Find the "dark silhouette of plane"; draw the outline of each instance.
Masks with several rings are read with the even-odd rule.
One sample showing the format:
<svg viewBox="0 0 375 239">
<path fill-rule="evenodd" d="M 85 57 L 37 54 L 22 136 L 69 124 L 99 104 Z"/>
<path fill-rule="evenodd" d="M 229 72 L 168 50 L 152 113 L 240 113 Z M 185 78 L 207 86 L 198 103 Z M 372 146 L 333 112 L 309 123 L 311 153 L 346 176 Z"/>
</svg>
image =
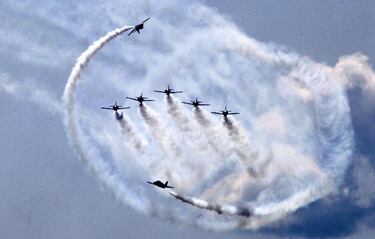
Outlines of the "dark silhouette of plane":
<svg viewBox="0 0 375 239">
<path fill-rule="evenodd" d="M 143 104 L 143 102 L 150 101 L 155 101 L 147 98 L 148 97 L 143 97 L 143 93 L 141 93 L 141 95 L 135 98 L 129 97 L 125 97 L 128 99 L 135 100 L 133 101 L 138 101 L 140 106 L 144 105 Z"/>
<path fill-rule="evenodd" d="M 124 109 L 128 109 L 131 107 L 122 107 L 121 105 L 117 105 L 117 101 L 115 101 L 115 104 L 108 107 L 101 107 L 101 109 L 114 110 L 112 111 L 118 112 L 116 111 Z"/>
<path fill-rule="evenodd" d="M 167 95 L 168 97 L 170 94 L 183 93 L 183 91 L 176 91 L 173 89 L 169 87 L 169 84 L 166 89 L 162 90 L 154 90 L 154 92 L 161 93 L 163 93 Z"/>
<path fill-rule="evenodd" d="M 134 26 L 133 30 L 127 35 L 129 36 L 134 32 L 136 31 L 136 33 L 137 31 L 139 35 L 140 31 L 140 30 L 144 28 L 144 23 L 150 19 L 151 18 L 146 18 L 148 19 L 145 19 L 142 23 L 135 26 Z"/>
<path fill-rule="evenodd" d="M 211 104 L 202 103 L 202 101 L 199 101 L 197 97 L 196 99 L 191 101 L 192 102 L 181 102 L 184 104 L 193 105 L 194 107 L 203 106 L 208 106 Z"/>
<path fill-rule="evenodd" d="M 216 114 L 223 115 L 224 117 L 224 118 L 228 116 L 229 115 L 241 114 L 237 112 L 231 112 L 229 109 L 228 111 L 226 106 L 225 105 L 225 109 L 221 111 L 217 112 L 211 112 L 212 114 Z"/>
<path fill-rule="evenodd" d="M 155 181 L 153 182 L 147 181 L 147 183 L 157 186 L 164 189 L 167 188 L 173 188 L 172 186 L 168 186 L 168 181 L 165 182 L 167 183 L 162 183 L 162 182 L 158 180 L 159 181 Z"/>
</svg>

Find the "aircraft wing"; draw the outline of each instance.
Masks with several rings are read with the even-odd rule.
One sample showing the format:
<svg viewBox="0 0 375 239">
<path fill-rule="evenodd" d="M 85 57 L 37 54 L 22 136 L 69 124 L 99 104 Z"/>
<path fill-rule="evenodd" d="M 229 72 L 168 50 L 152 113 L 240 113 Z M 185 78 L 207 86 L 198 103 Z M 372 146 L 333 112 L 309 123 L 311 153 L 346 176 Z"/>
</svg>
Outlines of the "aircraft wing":
<svg viewBox="0 0 375 239">
<path fill-rule="evenodd" d="M 127 35 L 129 36 L 137 29 L 135 28 Z"/>
<path fill-rule="evenodd" d="M 210 113 L 215 114 L 222 115 L 222 113 L 220 112 L 212 112 Z"/>
<path fill-rule="evenodd" d="M 235 112 L 229 112 L 228 115 L 234 115 L 239 114 L 241 113 Z"/>
<path fill-rule="evenodd" d="M 131 107 L 119 107 L 119 109 L 129 109 Z"/>
<path fill-rule="evenodd" d="M 166 93 L 164 91 L 156 90 L 154 90 L 154 92 L 161 93 Z"/>
<path fill-rule="evenodd" d="M 151 18 L 149 17 L 150 18 L 145 19 L 142 23 L 143 24 Z"/>
<path fill-rule="evenodd" d="M 193 103 L 187 102 L 182 102 L 180 103 L 191 105 L 193 105 Z"/>
<path fill-rule="evenodd" d="M 140 33 L 139 29 L 135 28 L 135 29 L 138 33 L 139 35 Z"/>
<path fill-rule="evenodd" d="M 174 94 L 177 93 L 183 93 L 183 91 L 171 91 L 170 93 Z"/>
<path fill-rule="evenodd" d="M 199 102 L 199 106 L 210 106 L 210 104 L 200 103 Z"/>
<path fill-rule="evenodd" d="M 154 101 L 156 100 L 149 99 L 145 99 L 142 101 Z"/>
<path fill-rule="evenodd" d="M 127 97 L 125 98 L 133 100 L 138 101 L 138 99 L 137 98 Z"/>
<path fill-rule="evenodd" d="M 101 109 L 105 109 L 112 110 L 112 108 L 108 107 L 101 107 Z"/>
</svg>

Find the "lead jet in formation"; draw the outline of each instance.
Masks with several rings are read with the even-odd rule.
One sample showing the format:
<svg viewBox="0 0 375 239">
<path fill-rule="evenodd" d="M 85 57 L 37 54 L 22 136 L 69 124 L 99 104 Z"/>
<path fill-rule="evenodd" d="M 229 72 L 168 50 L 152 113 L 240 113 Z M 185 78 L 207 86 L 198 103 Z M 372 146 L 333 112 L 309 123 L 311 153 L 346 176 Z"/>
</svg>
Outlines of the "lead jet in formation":
<svg viewBox="0 0 375 239">
<path fill-rule="evenodd" d="M 192 105 L 197 108 L 199 106 L 208 106 L 211 104 L 202 103 L 202 101 L 199 101 L 197 97 L 196 99 L 191 101 L 192 102 L 181 102 L 184 104 Z"/>
<path fill-rule="evenodd" d="M 241 114 L 237 112 L 231 112 L 229 109 L 228 111 L 226 106 L 225 105 L 225 109 L 221 111 L 217 112 L 211 112 L 212 114 L 216 114 L 223 115 L 224 119 L 225 118 L 229 115 Z"/>
<path fill-rule="evenodd" d="M 165 182 L 167 183 L 162 183 L 162 182 L 158 180 L 159 181 L 150 182 L 149 180 L 147 183 L 157 186 L 164 189 L 167 188 L 173 188 L 172 186 L 168 186 L 168 181 Z"/>
<path fill-rule="evenodd" d="M 117 113 L 118 110 L 127 109 L 131 108 L 129 107 L 124 107 L 120 105 L 117 105 L 117 101 L 115 101 L 115 104 L 108 107 L 101 107 L 101 109 L 113 110 L 114 111 Z"/>
<path fill-rule="evenodd" d="M 143 104 L 143 102 L 150 101 L 155 101 L 147 98 L 148 97 L 143 97 L 143 93 L 141 93 L 141 95 L 135 98 L 129 97 L 125 97 L 128 99 L 135 100 L 133 101 L 138 101 L 140 106 L 144 105 Z"/>
<path fill-rule="evenodd" d="M 140 34 L 140 30 L 144 28 L 144 23 L 150 19 L 151 18 L 146 18 L 148 19 L 145 19 L 142 23 L 135 26 L 134 26 L 133 30 L 127 35 L 130 36 L 133 32 L 137 31 L 135 32 L 138 32 L 138 34 Z"/>
<path fill-rule="evenodd" d="M 162 90 L 154 90 L 154 92 L 161 93 L 163 93 L 167 95 L 168 97 L 170 94 L 183 93 L 183 91 L 176 91 L 173 89 L 169 87 L 169 84 L 166 89 Z"/>
</svg>

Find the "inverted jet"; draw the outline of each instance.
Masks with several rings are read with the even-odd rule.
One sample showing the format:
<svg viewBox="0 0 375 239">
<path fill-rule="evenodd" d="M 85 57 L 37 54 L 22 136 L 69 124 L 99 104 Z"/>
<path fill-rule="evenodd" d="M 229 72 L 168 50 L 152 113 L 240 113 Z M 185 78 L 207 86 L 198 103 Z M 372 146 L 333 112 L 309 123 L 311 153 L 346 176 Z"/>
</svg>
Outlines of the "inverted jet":
<svg viewBox="0 0 375 239">
<path fill-rule="evenodd" d="M 146 19 L 141 23 L 135 26 L 134 26 L 133 30 L 127 35 L 130 36 L 133 32 L 137 31 L 135 32 L 138 32 L 138 34 L 140 34 L 140 30 L 144 28 L 144 23 L 150 19 L 151 18 L 148 18 Z"/>
<path fill-rule="evenodd" d="M 162 182 L 158 180 L 159 181 L 150 182 L 149 180 L 147 183 L 157 186 L 164 189 L 167 188 L 173 188 L 172 186 L 168 186 L 168 181 L 167 181 L 164 183 L 162 183 Z"/>
</svg>

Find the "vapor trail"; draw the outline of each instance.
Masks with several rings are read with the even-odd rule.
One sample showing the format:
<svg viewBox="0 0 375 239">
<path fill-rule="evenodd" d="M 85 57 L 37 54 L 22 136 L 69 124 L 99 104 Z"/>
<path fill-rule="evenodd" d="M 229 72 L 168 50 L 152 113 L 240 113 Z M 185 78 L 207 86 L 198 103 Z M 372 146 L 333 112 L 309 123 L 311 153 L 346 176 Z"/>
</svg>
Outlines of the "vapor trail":
<svg viewBox="0 0 375 239">
<path fill-rule="evenodd" d="M 115 114 L 117 114 L 115 116 L 120 126 L 121 130 L 121 132 L 126 140 L 131 144 L 138 154 L 143 155 L 147 152 L 147 147 L 146 143 L 142 137 L 134 131 L 134 127 L 131 123 L 129 119 L 125 119 L 122 113 L 120 114 L 116 112 Z"/>
<path fill-rule="evenodd" d="M 212 151 L 211 147 L 207 147 L 207 141 L 206 137 L 203 132 L 199 128 L 199 126 L 194 124 L 194 122 L 189 118 L 187 114 L 187 110 L 177 103 L 175 98 L 172 96 L 166 96 L 167 108 L 168 113 L 171 115 L 176 125 L 184 134 L 188 138 L 188 142 L 197 152 L 201 153 L 205 157 L 210 157 L 217 152 Z"/>
<path fill-rule="evenodd" d="M 191 205 L 199 208 L 216 212 L 219 214 L 234 215 L 246 217 L 249 217 L 253 214 L 253 210 L 245 207 L 242 208 L 230 205 L 222 205 L 215 203 L 210 203 L 204 200 L 198 198 L 185 196 L 177 193 L 173 191 L 169 191 L 170 196 L 171 195 L 175 198 Z"/>
<path fill-rule="evenodd" d="M 201 129 L 205 134 L 208 140 L 209 145 L 212 147 L 213 151 L 217 153 L 223 157 L 228 157 L 231 153 L 229 148 L 228 147 L 228 139 L 223 133 L 220 126 L 219 125 L 215 125 L 208 116 L 207 113 L 200 108 L 198 107 L 197 107 L 193 109 L 193 113 L 196 120 L 199 124 Z"/>
<path fill-rule="evenodd" d="M 165 99 L 167 103 L 167 110 L 168 112 L 172 117 L 175 121 L 177 126 L 178 126 L 181 131 L 192 133 L 195 132 L 193 127 L 191 127 L 191 122 L 183 109 L 180 104 L 177 104 L 175 98 L 170 95 L 165 97 Z"/>
<path fill-rule="evenodd" d="M 240 124 L 232 118 L 226 117 L 224 120 L 224 127 L 228 130 L 228 134 L 234 143 L 233 148 L 236 154 L 244 165 L 247 166 L 248 171 L 252 176 L 256 176 L 260 173 L 258 168 L 257 170 L 253 165 L 253 162 L 258 159 L 258 154 L 255 150 L 251 148 L 249 141 L 249 137 L 248 137 L 246 132 Z"/>
<path fill-rule="evenodd" d="M 146 123 L 151 134 L 161 148 L 163 153 L 162 158 L 155 166 L 150 168 L 151 170 L 161 177 L 166 177 L 173 182 L 178 185 L 184 185 L 185 188 L 190 188 L 194 185 L 188 184 L 189 180 L 191 182 L 196 176 L 201 174 L 201 170 L 194 164 L 190 158 L 183 154 L 182 148 L 176 144 L 176 141 L 169 130 L 167 129 L 165 125 L 161 120 L 159 115 L 150 108 L 144 105 L 140 106 L 140 112 L 142 117 Z M 187 175 L 183 177 L 180 175 Z"/>
<path fill-rule="evenodd" d="M 155 112 L 150 108 L 142 104 L 139 108 L 142 117 L 145 121 L 150 131 L 150 132 L 157 142 L 162 148 L 164 152 L 167 156 L 168 155 L 172 157 L 177 157 L 177 158 L 181 157 L 182 152 L 180 147 L 176 144 L 174 139 L 173 139 L 171 134 L 164 124 L 161 120 L 157 113 Z"/>
<path fill-rule="evenodd" d="M 145 213 L 150 210 L 150 205 L 147 199 L 142 196 L 142 192 L 134 193 L 132 189 L 135 186 L 127 184 L 122 176 L 114 170 L 109 163 L 102 159 L 93 152 L 88 150 L 90 147 L 85 146 L 87 140 L 79 129 L 75 109 L 75 96 L 77 84 L 80 78 L 80 75 L 91 59 L 105 44 L 133 27 L 129 26 L 126 26 L 124 27 L 115 29 L 96 41 L 91 45 L 78 57 L 69 77 L 62 98 L 65 110 L 64 121 L 70 142 L 73 146 L 80 160 L 87 164 L 96 177 L 109 188 L 121 202 L 126 203 Z"/>
</svg>

